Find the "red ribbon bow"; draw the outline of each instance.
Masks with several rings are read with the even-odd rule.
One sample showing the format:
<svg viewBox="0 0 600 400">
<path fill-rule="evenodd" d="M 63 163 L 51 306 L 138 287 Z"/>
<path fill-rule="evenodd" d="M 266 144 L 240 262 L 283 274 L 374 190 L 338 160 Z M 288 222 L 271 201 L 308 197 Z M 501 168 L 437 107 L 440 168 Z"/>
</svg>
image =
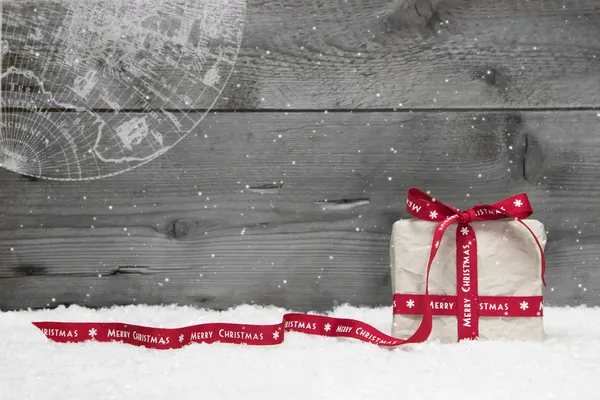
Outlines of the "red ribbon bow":
<svg viewBox="0 0 600 400">
<path fill-rule="evenodd" d="M 464 305 L 458 315 L 458 339 L 475 339 L 478 335 L 478 323 L 477 312 L 478 308 L 477 279 L 477 250 L 475 233 L 469 223 L 473 221 L 487 221 L 505 218 L 512 218 L 520 222 L 532 235 L 540 250 L 542 266 L 542 283 L 546 285 L 544 276 L 546 267 L 543 249 L 535 234 L 521 219 L 529 217 L 533 212 L 527 195 L 522 193 L 490 205 L 477 205 L 468 210 L 463 211 L 447 205 L 425 193 L 415 188 L 410 188 L 406 202 L 406 209 L 413 216 L 419 219 L 439 223 L 434 233 L 426 273 L 424 308 L 423 319 L 419 328 L 409 340 L 419 341 L 426 340 L 431 332 L 432 324 L 432 312 L 429 299 L 429 281 L 430 269 L 446 229 L 454 223 L 458 223 L 456 236 L 457 254 L 457 290 L 458 304 Z"/>
</svg>

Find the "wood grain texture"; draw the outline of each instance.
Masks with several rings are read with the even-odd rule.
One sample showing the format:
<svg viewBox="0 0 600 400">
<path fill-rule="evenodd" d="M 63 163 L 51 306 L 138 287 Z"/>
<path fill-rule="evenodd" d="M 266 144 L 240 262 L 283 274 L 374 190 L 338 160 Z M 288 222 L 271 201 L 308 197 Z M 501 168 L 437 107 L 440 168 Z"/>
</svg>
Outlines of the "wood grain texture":
<svg viewBox="0 0 600 400">
<path fill-rule="evenodd" d="M 600 85 L 600 3 L 596 0 L 561 1 L 557 0 L 514 0 L 481 2 L 470 0 L 248 0 L 244 36 L 235 71 L 215 108 L 229 110 L 280 109 L 371 109 L 467 107 L 476 108 L 500 108 L 599 107 Z M 109 92 L 131 100 L 123 108 L 146 109 L 159 102 L 135 94 L 146 92 L 133 75 L 131 90 L 116 80 L 102 82 Z M 169 84 L 181 82 L 181 74 L 175 70 L 156 70 L 156 76 L 169 77 Z M 5 61 L 32 56 L 16 47 L 4 56 Z M 58 13 L 52 13 L 52 24 L 62 24 L 66 19 Z M 22 25 L 34 24 L 26 16 L 31 14 L 23 13 Z M 194 107 L 207 108 L 211 103 L 199 101 Z M 40 49 L 43 57 L 54 57 L 47 49 Z M 56 76 L 69 83 L 75 76 Z M 174 108 L 187 108 L 182 99 Z M 65 5 L 72 0 L 62 0 Z"/>
<path fill-rule="evenodd" d="M 596 112 L 452 112 L 318 113 L 211 113 L 206 120 L 206 129 L 196 131 L 164 156 L 126 174 L 91 182 L 49 182 L 22 177 L 0 170 L 0 310 L 33 308 L 75 303 L 93 307 L 137 303 L 176 303 L 223 309 L 240 303 L 269 304 L 302 311 L 327 309 L 338 303 L 375 306 L 391 302 L 388 248 L 392 222 L 409 216 L 404 210 L 405 191 L 413 185 L 429 191 L 444 202 L 462 208 L 479 203 L 493 202 L 525 190 L 533 203 L 536 217 L 549 229 L 547 303 L 560 305 L 599 304 L 600 284 L 599 238 L 600 120 Z"/>
</svg>

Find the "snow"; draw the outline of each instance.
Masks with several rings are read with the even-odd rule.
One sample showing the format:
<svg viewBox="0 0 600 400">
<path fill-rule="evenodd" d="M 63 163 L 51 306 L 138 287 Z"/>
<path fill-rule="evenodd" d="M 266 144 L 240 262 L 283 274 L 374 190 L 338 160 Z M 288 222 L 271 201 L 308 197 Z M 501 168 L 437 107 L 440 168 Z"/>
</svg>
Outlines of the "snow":
<svg viewBox="0 0 600 400">
<path fill-rule="evenodd" d="M 50 399 L 145 399 L 401 399 L 461 399 L 581 399 L 600 398 L 597 381 L 600 371 L 600 308 L 545 308 L 546 342 L 464 342 L 456 344 L 426 343 L 390 350 L 361 342 L 288 333 L 282 346 L 256 347 L 219 344 L 194 344 L 181 350 L 161 351 L 115 343 L 58 344 L 48 341 L 31 321 L 113 321 L 160 327 L 178 327 L 207 322 L 278 323 L 286 310 L 246 305 L 222 312 L 175 306 L 165 307 L 131 306 L 92 310 L 75 306 L 50 310 L 11 312 L 0 312 L 0 400 Z M 342 306 L 329 313 L 333 316 L 358 319 L 371 324 L 385 332 L 390 332 L 391 308 L 368 309 Z"/>
</svg>

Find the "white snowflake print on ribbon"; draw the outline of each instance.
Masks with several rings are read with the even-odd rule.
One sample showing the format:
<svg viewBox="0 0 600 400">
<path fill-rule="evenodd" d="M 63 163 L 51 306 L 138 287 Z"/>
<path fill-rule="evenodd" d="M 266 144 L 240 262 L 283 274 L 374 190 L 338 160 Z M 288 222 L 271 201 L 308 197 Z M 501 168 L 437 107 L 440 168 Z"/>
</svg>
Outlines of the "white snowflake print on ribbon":
<svg viewBox="0 0 600 400">
<path fill-rule="evenodd" d="M 415 304 L 414 300 L 410 299 L 406 302 L 406 306 L 409 308 L 413 308 L 415 305 Z"/>
<path fill-rule="evenodd" d="M 184 340 L 184 336 L 182 333 L 179 337 L 179 339 L 178 339 L 181 344 Z"/>
<path fill-rule="evenodd" d="M 277 340 L 278 339 L 280 334 L 279 331 L 275 331 L 274 333 L 273 331 L 273 339 Z"/>
<path fill-rule="evenodd" d="M 523 204 L 521 200 L 515 200 L 514 205 L 517 207 L 521 207 Z"/>
<path fill-rule="evenodd" d="M 466 235 L 465 236 L 469 234 L 470 232 L 468 228 L 467 227 L 463 227 L 461 230 L 462 235 Z"/>
<path fill-rule="evenodd" d="M 520 306 L 521 310 L 525 311 L 526 310 L 529 308 L 528 302 L 524 301 L 520 303 Z"/>
<path fill-rule="evenodd" d="M 91 338 L 95 338 L 95 337 L 97 334 L 97 330 L 95 328 L 91 328 L 88 333 L 88 334 Z"/>
<path fill-rule="evenodd" d="M 440 241 L 436 241 L 435 245 L 434 245 L 436 249 L 439 248 L 440 244 Z"/>
<path fill-rule="evenodd" d="M 439 216 L 438 215 L 437 211 L 431 211 L 429 216 L 430 216 L 431 219 L 435 219 Z"/>
<path fill-rule="evenodd" d="M 331 329 L 331 325 L 328 323 L 324 326 L 324 330 L 327 332 L 329 332 Z"/>
</svg>

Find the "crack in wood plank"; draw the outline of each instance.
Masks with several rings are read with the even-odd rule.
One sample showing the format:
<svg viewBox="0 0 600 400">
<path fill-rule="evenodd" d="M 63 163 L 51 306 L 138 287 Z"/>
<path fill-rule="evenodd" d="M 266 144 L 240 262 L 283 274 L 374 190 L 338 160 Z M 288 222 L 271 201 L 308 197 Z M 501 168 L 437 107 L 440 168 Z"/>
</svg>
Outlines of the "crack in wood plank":
<svg viewBox="0 0 600 400">
<path fill-rule="evenodd" d="M 284 185 L 283 183 L 268 183 L 270 184 L 256 185 L 250 186 L 246 189 L 248 192 L 252 192 L 262 194 L 279 194 Z"/>
<path fill-rule="evenodd" d="M 324 200 L 316 201 L 315 204 L 319 205 L 323 210 L 330 211 L 344 211 L 361 207 L 367 206 L 371 204 L 370 198 L 360 198 L 358 199 L 351 199 L 329 200 Z"/>
<path fill-rule="evenodd" d="M 109 276 L 123 275 L 130 274 L 135 274 L 144 275 L 152 273 L 151 268 L 146 266 L 140 266 L 135 265 L 131 266 L 120 266 L 108 275 Z"/>
</svg>

